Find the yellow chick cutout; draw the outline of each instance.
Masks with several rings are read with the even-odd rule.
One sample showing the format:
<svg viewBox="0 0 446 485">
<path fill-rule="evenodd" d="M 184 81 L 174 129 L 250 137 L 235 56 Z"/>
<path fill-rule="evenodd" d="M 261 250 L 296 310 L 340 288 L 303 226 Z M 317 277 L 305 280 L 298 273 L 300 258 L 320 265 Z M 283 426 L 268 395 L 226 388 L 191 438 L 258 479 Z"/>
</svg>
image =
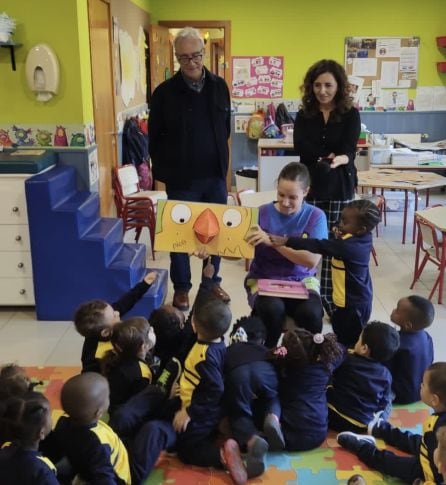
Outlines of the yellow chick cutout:
<svg viewBox="0 0 446 485">
<path fill-rule="evenodd" d="M 155 242 L 155 251 L 162 251 L 191 253 L 204 246 L 209 254 L 226 257 L 253 258 L 255 248 L 244 240 L 251 228 L 257 225 L 258 215 L 258 209 L 238 206 L 167 200 L 159 200 L 157 204 L 157 212 Z"/>
</svg>

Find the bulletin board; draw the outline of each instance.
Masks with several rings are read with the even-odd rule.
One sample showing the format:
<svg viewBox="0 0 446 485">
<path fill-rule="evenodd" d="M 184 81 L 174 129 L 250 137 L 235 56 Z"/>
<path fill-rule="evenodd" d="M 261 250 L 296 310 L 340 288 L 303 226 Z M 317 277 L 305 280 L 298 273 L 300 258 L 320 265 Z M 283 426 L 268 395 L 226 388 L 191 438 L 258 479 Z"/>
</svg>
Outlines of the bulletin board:
<svg viewBox="0 0 446 485">
<path fill-rule="evenodd" d="M 359 77 L 364 79 L 363 86 L 370 86 L 374 83 L 379 82 L 381 88 L 413 88 L 417 86 L 420 37 L 346 37 L 345 42 L 345 66 L 347 75 Z"/>
<path fill-rule="evenodd" d="M 242 57 L 232 57 L 232 88 L 231 93 L 233 98 L 281 98 L 283 94 L 284 56 L 259 56 L 251 57 L 246 56 Z"/>
</svg>

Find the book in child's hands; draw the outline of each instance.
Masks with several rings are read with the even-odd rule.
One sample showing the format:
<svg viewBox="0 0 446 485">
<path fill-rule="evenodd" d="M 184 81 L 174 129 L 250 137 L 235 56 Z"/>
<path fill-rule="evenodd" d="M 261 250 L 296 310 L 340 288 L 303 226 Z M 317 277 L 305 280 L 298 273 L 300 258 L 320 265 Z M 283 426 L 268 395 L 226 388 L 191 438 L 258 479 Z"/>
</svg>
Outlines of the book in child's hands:
<svg viewBox="0 0 446 485">
<path fill-rule="evenodd" d="M 260 279 L 257 281 L 258 287 L 258 294 L 265 296 L 274 296 L 284 298 L 307 299 L 309 298 L 309 294 L 308 290 L 302 282 L 271 279 Z"/>
</svg>

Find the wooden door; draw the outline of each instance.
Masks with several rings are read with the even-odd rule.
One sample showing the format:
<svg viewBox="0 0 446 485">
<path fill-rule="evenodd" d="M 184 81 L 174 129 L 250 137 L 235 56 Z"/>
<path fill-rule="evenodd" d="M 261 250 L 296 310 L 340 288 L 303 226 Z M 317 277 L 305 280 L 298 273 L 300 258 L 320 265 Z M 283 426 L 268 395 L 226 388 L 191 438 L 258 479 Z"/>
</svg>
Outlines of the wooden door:
<svg viewBox="0 0 446 485">
<path fill-rule="evenodd" d="M 102 217 L 112 215 L 113 198 L 111 176 L 112 169 L 117 164 L 115 107 L 111 46 L 112 48 L 111 28 L 110 5 L 108 0 L 88 0 L 91 61 L 95 129 L 98 152 L 99 180 L 99 191 Z"/>
<path fill-rule="evenodd" d="M 150 76 L 150 91 L 153 92 L 155 88 L 165 80 L 173 75 L 173 55 L 170 41 L 168 28 L 157 25 L 151 25 L 149 35 Z"/>
</svg>

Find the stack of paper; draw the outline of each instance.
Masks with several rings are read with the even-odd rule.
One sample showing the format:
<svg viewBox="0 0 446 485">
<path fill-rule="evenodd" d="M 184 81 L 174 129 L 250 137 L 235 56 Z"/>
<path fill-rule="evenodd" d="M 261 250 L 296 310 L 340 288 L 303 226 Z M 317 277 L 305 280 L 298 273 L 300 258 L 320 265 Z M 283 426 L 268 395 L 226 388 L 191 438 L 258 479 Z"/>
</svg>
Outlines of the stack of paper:
<svg viewBox="0 0 446 485">
<path fill-rule="evenodd" d="M 417 152 L 412 151 L 408 148 L 400 148 L 392 150 L 391 161 L 392 165 L 400 165 L 415 166 L 419 164 L 428 160 L 432 160 L 436 159 L 436 155 L 429 151 Z"/>
</svg>

